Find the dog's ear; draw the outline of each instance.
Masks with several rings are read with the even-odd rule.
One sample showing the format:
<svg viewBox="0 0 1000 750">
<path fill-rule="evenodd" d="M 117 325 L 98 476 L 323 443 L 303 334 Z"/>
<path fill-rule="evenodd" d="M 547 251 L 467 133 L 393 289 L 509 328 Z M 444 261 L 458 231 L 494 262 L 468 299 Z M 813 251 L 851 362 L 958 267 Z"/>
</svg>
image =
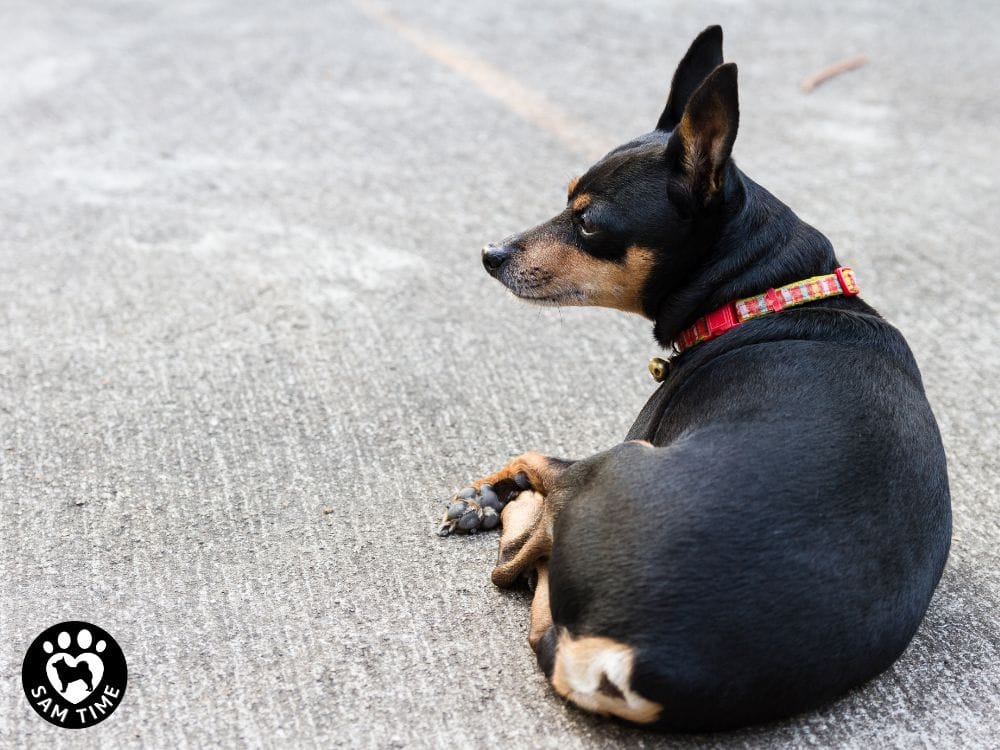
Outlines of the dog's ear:
<svg viewBox="0 0 1000 750">
<path fill-rule="evenodd" d="M 672 131 L 679 123 L 689 99 L 711 72 L 724 62 L 722 49 L 723 35 L 721 26 L 713 25 L 705 29 L 695 38 L 674 74 L 667 102 L 656 126 L 656 130 Z"/>
<path fill-rule="evenodd" d="M 721 187 L 737 132 L 739 117 L 738 101 L 737 68 L 734 62 L 718 66 L 691 96 L 680 120 L 669 140 L 666 152 L 668 161 L 691 180 L 692 189 L 707 201 Z"/>
</svg>

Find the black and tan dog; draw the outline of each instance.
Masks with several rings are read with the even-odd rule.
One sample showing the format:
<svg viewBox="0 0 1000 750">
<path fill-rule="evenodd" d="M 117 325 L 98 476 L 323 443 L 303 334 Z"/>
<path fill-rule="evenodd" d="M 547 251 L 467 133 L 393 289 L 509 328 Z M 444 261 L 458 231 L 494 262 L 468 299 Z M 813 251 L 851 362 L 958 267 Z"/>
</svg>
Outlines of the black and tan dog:
<svg viewBox="0 0 1000 750">
<path fill-rule="evenodd" d="M 529 641 L 555 690 L 583 708 L 640 723 L 681 730 L 716 730 L 779 717 L 819 705 L 883 671 L 903 652 L 921 621 L 948 556 L 951 522 L 945 455 L 916 363 L 902 335 L 859 298 L 849 269 L 840 268 L 828 239 L 738 169 L 730 158 L 738 125 L 737 69 L 722 60 L 722 30 L 713 26 L 698 36 L 677 69 L 665 110 L 654 131 L 613 150 L 570 186 L 567 206 L 550 221 L 483 250 L 486 270 L 520 298 L 555 305 L 604 305 L 641 314 L 653 321 L 656 341 L 677 354 L 622 444 L 584 460 L 566 461 L 528 452 L 457 497 L 445 519 L 445 531 L 496 525 L 495 509 L 502 508 L 503 531 L 493 581 L 502 588 L 536 574 Z"/>
</svg>

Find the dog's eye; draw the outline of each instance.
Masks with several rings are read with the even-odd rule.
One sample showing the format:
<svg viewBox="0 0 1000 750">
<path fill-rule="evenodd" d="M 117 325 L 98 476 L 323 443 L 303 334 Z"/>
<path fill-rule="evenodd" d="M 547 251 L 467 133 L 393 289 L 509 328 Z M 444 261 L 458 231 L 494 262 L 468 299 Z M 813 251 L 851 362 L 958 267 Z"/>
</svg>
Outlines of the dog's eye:
<svg viewBox="0 0 1000 750">
<path fill-rule="evenodd" d="M 598 233 L 599 228 L 589 214 L 583 213 L 578 220 L 578 224 L 580 232 L 583 236 L 592 236 Z"/>
</svg>

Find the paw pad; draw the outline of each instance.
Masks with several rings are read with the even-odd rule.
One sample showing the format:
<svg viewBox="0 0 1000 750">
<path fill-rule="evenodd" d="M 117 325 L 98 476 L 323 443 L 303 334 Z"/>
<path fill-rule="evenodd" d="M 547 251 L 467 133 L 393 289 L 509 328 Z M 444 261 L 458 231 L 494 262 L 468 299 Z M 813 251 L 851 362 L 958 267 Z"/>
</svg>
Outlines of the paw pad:
<svg viewBox="0 0 1000 750">
<path fill-rule="evenodd" d="M 481 530 L 488 531 L 496 528 L 500 522 L 499 513 L 506 504 L 489 484 L 482 484 L 478 491 L 472 487 L 466 488 L 456 494 L 448 504 L 438 531 L 438 536 L 447 536 L 454 533 L 474 534 Z"/>
</svg>

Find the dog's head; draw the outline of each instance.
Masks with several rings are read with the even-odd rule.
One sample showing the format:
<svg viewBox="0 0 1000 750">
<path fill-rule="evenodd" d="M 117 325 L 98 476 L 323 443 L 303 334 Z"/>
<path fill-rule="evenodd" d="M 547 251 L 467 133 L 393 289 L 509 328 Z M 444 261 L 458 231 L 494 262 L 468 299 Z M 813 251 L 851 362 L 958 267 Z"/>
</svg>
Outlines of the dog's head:
<svg viewBox="0 0 1000 750">
<path fill-rule="evenodd" d="M 722 64 L 722 30 L 714 25 L 698 35 L 675 72 L 666 106 L 653 131 L 611 151 L 584 174 L 569 183 L 567 206 L 548 222 L 484 248 L 481 255 L 486 270 L 521 298 L 541 304 L 609 306 L 653 318 L 664 294 L 671 288 L 670 278 L 679 278 L 698 262 L 696 236 L 718 212 L 731 177 L 731 153 L 738 125 L 737 71 L 735 64 Z"/>
</svg>

